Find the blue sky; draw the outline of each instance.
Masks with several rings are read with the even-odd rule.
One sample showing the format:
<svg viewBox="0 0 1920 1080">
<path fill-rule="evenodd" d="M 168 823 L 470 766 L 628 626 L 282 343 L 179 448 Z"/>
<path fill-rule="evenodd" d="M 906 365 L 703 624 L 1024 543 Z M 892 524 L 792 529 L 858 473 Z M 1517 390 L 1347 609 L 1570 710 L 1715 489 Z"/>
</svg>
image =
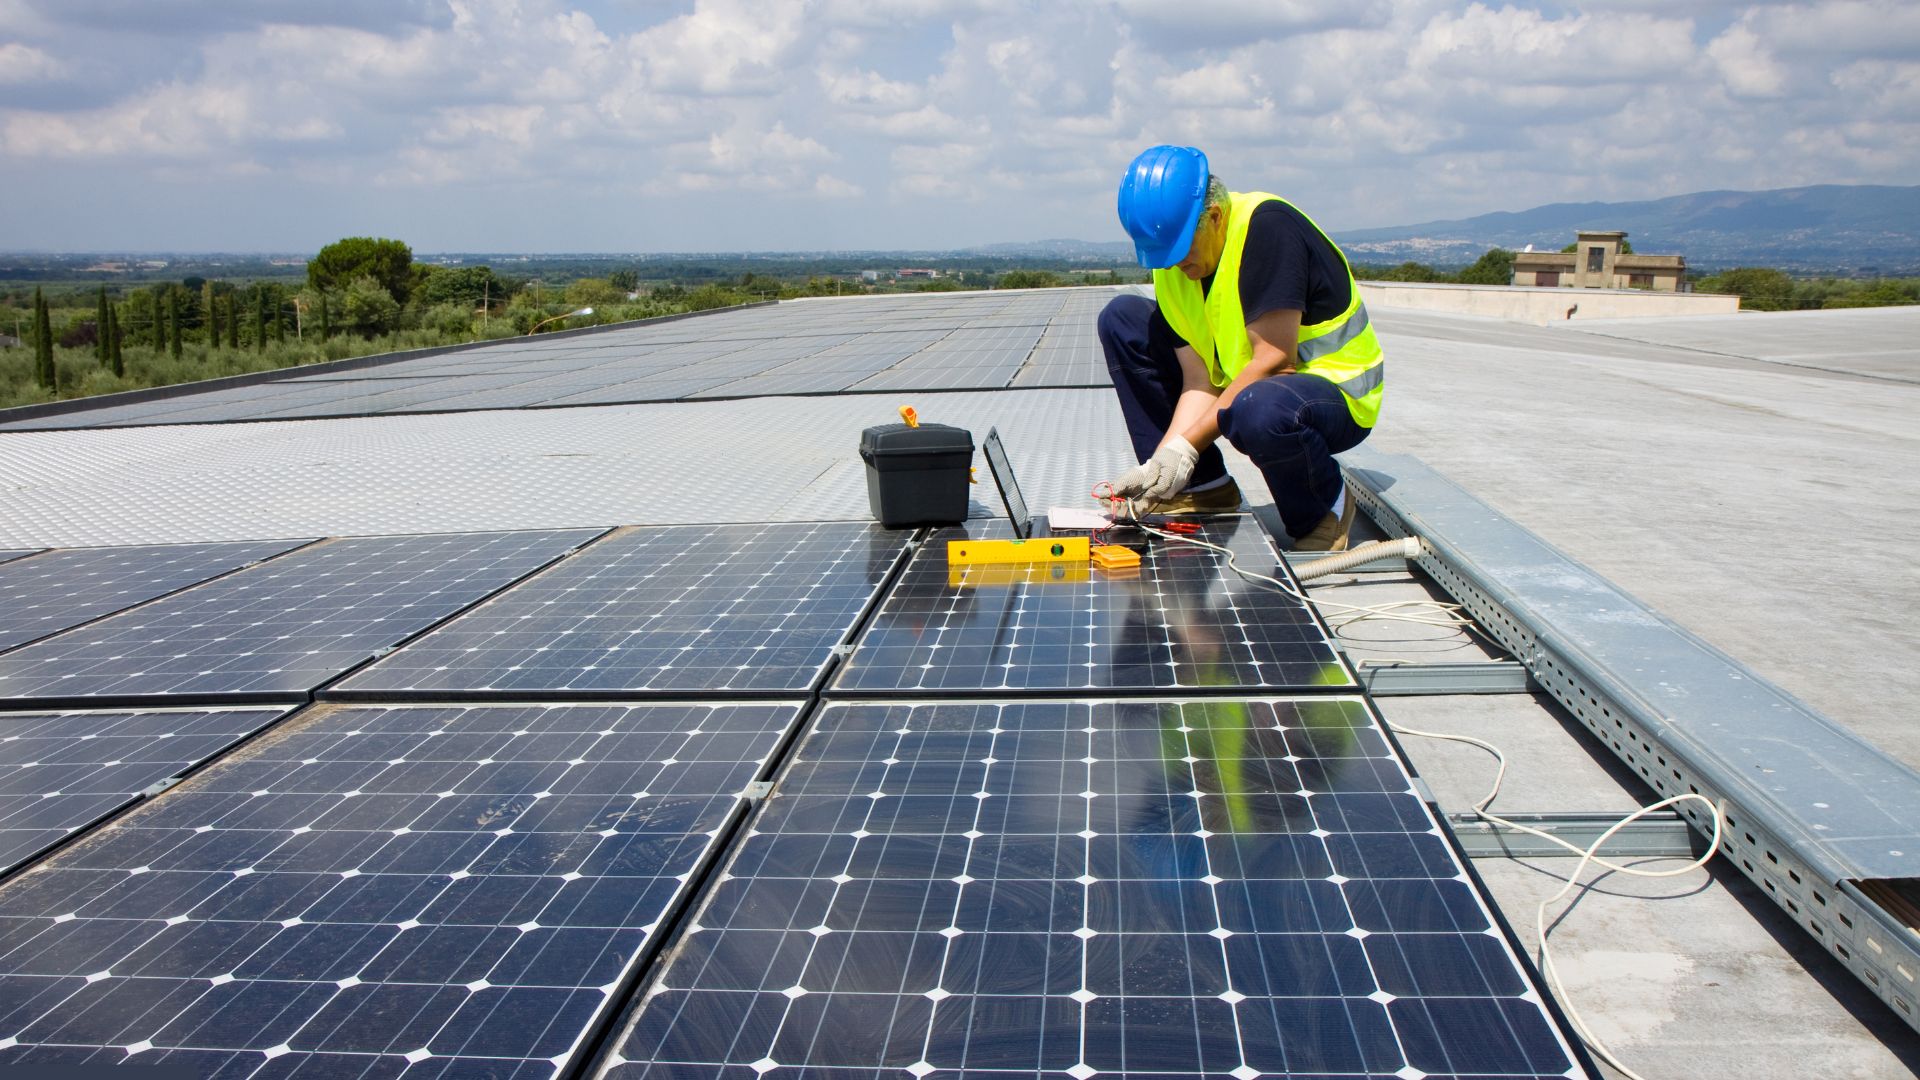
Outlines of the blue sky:
<svg viewBox="0 0 1920 1080">
<path fill-rule="evenodd" d="M 757 0 L 0 0 L 0 249 L 306 251 L 344 235 L 391 235 L 422 251 L 700 251 L 942 248 L 1053 237 L 1117 240 L 1112 191 L 1132 154 L 1158 141 L 1200 145 L 1231 186 L 1286 194 L 1331 230 L 1390 225 L 1566 201 L 1638 199 L 1720 188 L 1751 190 L 1815 183 L 1920 183 L 1920 4 L 1899 0 L 1737 4 L 1661 0 L 1497 5 L 1398 0 Z"/>
</svg>

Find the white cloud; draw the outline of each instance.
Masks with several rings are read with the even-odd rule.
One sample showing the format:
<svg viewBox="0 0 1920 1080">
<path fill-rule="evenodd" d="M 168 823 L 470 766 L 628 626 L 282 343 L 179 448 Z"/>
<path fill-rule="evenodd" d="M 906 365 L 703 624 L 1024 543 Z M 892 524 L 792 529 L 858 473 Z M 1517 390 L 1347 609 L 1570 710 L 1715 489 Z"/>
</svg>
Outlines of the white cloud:
<svg viewBox="0 0 1920 1080">
<path fill-rule="evenodd" d="M 21 84 L 60 78 L 66 74 L 66 66 L 43 50 L 17 42 L 0 43 L 0 83 Z"/>
<path fill-rule="evenodd" d="M 1111 188 L 1132 153 L 1162 140 L 1200 145 L 1234 184 L 1285 191 L 1332 228 L 1414 221 L 1573 198 L 1628 199 L 1719 187 L 1758 188 L 1812 181 L 1909 183 L 1920 169 L 1920 7 L 1909 0 L 1671 1 L 1231 0 L 1172 6 L 1161 0 L 691 0 L 341 0 L 257 0 L 235 16 L 184 0 L 0 0 L 0 184 L 151 206 L 151 185 L 195 175 L 221 178 L 220 208 L 237 225 L 281 229 L 288 183 L 374 218 L 402 203 L 472 232 L 455 247 L 487 248 L 499 206 L 604 202 L 601 216 L 572 213 L 539 233 L 579 220 L 576 248 L 616 243 L 622 214 L 656 247 L 686 235 L 703 247 L 918 246 L 1049 234 L 1112 238 Z M 0 220 L 20 241 L 74 247 L 52 224 Z"/>
<path fill-rule="evenodd" d="M 1782 96 L 1787 90 L 1787 73 L 1768 47 L 1754 31 L 1744 25 L 1730 28 L 1711 43 L 1707 50 L 1729 91 L 1741 98 L 1770 98 Z"/>
<path fill-rule="evenodd" d="M 1458 16 L 1440 16 L 1425 26 L 1408 54 L 1412 65 L 1452 77 L 1534 85 L 1579 86 L 1673 76 L 1694 54 L 1691 23 L 1680 19 L 1660 19 L 1642 15 L 1577 15 L 1556 20 L 1536 11 L 1508 6 L 1495 10 L 1475 2 Z"/>
<path fill-rule="evenodd" d="M 1208 0 L 1200 3 L 1170 4 L 1163 0 L 1111 0 L 1115 15 L 1138 30 L 1137 39 L 1152 48 L 1179 50 L 1203 47 L 1232 47 L 1291 38 L 1334 28 L 1379 25 L 1389 19 L 1392 6 L 1387 0 L 1348 0 L 1342 3 L 1326 3 L 1319 0 Z"/>
<path fill-rule="evenodd" d="M 790 3 L 758 3 L 753 0 L 698 0 L 694 11 L 641 33 L 635 45 L 655 85 L 668 90 L 714 95 L 726 95 L 773 91 L 783 85 L 786 75 L 782 62 L 801 36 L 804 7 Z"/>
<path fill-rule="evenodd" d="M 1263 80 L 1257 71 L 1246 69 L 1237 61 L 1231 59 L 1207 64 L 1155 80 L 1154 85 L 1164 101 L 1178 108 L 1242 108 L 1259 103 L 1270 98 Z"/>
<path fill-rule="evenodd" d="M 872 71 L 839 72 L 826 70 L 820 73 L 819 80 L 828 101 L 837 106 L 858 110 L 895 113 L 919 107 L 924 99 L 923 89 L 908 83 L 888 79 Z"/>
<path fill-rule="evenodd" d="M 865 194 L 863 188 L 846 180 L 827 174 L 822 174 L 816 178 L 812 191 L 816 194 L 831 199 L 857 198 Z"/>
<path fill-rule="evenodd" d="M 915 110 L 882 115 L 850 114 L 837 120 L 843 126 L 904 143 L 942 143 L 964 138 L 986 137 L 986 125 L 978 121 L 964 121 L 945 112 L 932 104 Z"/>
</svg>

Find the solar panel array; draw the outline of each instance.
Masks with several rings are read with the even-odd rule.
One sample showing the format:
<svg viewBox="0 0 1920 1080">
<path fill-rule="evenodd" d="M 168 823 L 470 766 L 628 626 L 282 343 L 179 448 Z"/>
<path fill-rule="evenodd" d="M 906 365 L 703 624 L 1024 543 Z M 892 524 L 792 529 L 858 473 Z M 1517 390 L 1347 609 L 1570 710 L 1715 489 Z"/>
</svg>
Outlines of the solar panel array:
<svg viewBox="0 0 1920 1080">
<path fill-rule="evenodd" d="M 0 712 L 0 874 L 12 870 L 56 842 L 132 802 L 151 789 L 212 758 L 285 714 L 284 708 L 247 708 L 220 710 L 153 710 L 137 712 Z"/>
<path fill-rule="evenodd" d="M 952 539 L 1011 537 L 1011 527 L 997 521 L 935 531 L 886 598 L 835 680 L 836 692 L 1004 694 L 1043 691 L 1312 689 L 1355 685 L 1326 632 L 1302 602 L 1250 583 L 1226 567 L 1224 556 L 1194 547 L 1163 543 L 1145 544 L 1139 571 L 1119 574 L 1089 572 L 1085 564 L 949 565 L 947 546 Z M 1206 524 L 1199 536 L 1234 552 L 1248 569 L 1270 572 L 1280 559 L 1253 518 L 1226 518 Z"/>
<path fill-rule="evenodd" d="M 165 545 L 60 550 L 0 567 L 0 651 L 29 642 L 284 552 L 308 541 L 271 541 L 263 542 Z"/>
<path fill-rule="evenodd" d="M 101 704 L 266 701 L 299 701 L 321 684 L 544 565 L 598 534 L 599 530 L 351 538 L 320 544 L 0 656 L 0 702 Z"/>
<path fill-rule="evenodd" d="M 846 521 L 407 536 L 42 554 L 0 568 L 0 634 L 14 617 L 40 639 L 0 653 L 0 875 L 0 1070 L 149 1066 L 193 1076 L 633 1077 L 1012 1077 L 1530 1077 L 1584 1075 L 1572 1050 L 1310 607 L 1234 574 L 1217 552 L 1129 534 L 1141 567 L 1114 575 L 1081 565 L 950 566 L 948 539 L 1011 536 L 1004 523 L 912 534 Z M 566 338 L 518 339 L 439 355 L 18 423 L 55 426 L 506 408 L 759 395 L 1106 383 L 1092 324 L 1112 289 L 808 301 Z M 1253 519 L 1218 518 L 1200 530 L 1254 572 L 1289 573 Z"/>
<path fill-rule="evenodd" d="M 788 525 L 691 526 L 638 529 L 609 537 L 342 682 L 331 696 L 361 700 L 482 694 L 580 698 L 584 695 L 803 693 L 812 687 L 904 551 L 910 533 L 855 522 Z"/>
<path fill-rule="evenodd" d="M 38 549 L 23 549 L 19 550 L 0 550 L 0 562 L 6 562 L 24 557 L 28 555 L 35 554 Z"/>
<path fill-rule="evenodd" d="M 979 389 L 1042 385 L 1107 385 L 1104 364 L 1087 364 L 1083 344 L 1100 309 L 1121 290 L 1111 287 L 822 298 L 721 312 L 559 338 L 512 338 L 427 356 L 9 421 L 0 420 L 0 430 L 374 415 L 856 391 Z"/>
<path fill-rule="evenodd" d="M 1304 1076 L 1578 1076 L 1571 1054 L 1360 698 L 1295 700 L 832 704 L 820 716 L 607 1063 L 607 1077 L 1023 1075 Z"/>
<path fill-rule="evenodd" d="M 394 1075 L 552 1077 L 619 997 L 663 917 L 681 898 L 798 706 L 769 704 L 337 709 L 232 757 L 51 859 L 0 892 L 0 983 L 5 989 L 0 1071 L 59 1065 L 171 1066 L 184 1076 Z"/>
</svg>

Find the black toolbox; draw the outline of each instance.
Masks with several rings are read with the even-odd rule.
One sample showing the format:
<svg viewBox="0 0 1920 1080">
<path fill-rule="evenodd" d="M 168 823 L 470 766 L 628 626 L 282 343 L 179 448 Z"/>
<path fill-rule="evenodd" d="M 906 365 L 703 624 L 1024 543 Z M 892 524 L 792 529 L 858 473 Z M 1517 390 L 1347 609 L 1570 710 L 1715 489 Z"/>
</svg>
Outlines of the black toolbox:
<svg viewBox="0 0 1920 1080">
<path fill-rule="evenodd" d="M 914 426 L 901 423 L 870 427 L 861 432 L 860 455 L 865 463 L 871 514 L 886 527 L 961 523 L 968 517 L 969 489 L 974 442 L 969 430 L 931 422 Z"/>
</svg>

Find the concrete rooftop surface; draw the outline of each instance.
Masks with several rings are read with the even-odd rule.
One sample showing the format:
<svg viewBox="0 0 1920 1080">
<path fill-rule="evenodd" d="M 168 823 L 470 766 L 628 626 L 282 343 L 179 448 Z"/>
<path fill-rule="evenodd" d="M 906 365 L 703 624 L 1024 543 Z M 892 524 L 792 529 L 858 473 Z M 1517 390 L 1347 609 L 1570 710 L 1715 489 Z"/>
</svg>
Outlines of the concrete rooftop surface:
<svg viewBox="0 0 1920 1080">
<path fill-rule="evenodd" d="M 1092 340 L 1092 321 L 1113 288 L 800 302 L 637 328 L 510 343 L 412 362 L 190 395 L 0 421 L 0 549 L 675 523 L 864 520 L 868 513 L 858 434 L 910 402 L 925 420 L 1001 431 L 1033 508 L 1087 504 L 1087 490 L 1129 463 L 1128 445 Z M 1920 308 L 1603 320 L 1544 326 L 1381 307 L 1371 311 L 1390 363 L 1383 421 L 1350 463 L 1381 453 L 1408 454 L 1905 765 L 1919 767 L 1920 581 L 1907 528 L 1920 519 Z M 1601 1038 L 1646 1077 L 1893 1078 L 1920 1073 L 1920 1038 L 1740 873 L 1721 865 L 1663 881 L 1599 875 L 1552 936 L 1573 1003 Z M 1545 694 L 1381 698 L 1381 713 L 1401 727 L 1476 735 L 1505 749 L 1512 769 L 1496 810 L 1625 812 L 1653 798 L 1637 777 Z M 1574 859 L 1477 859 L 1474 865 L 1523 944 L 1534 946 L 1534 904 L 1558 890 Z M 1404 736 L 1402 745 L 1447 811 L 1468 809 L 1492 781 L 1493 760 L 1473 747 Z M 1362 622 L 1339 634 L 1352 657 L 1487 658 L 1484 642 L 1449 631 Z M 1357 604 L 1443 597 L 1432 581 L 1410 573 L 1341 575 L 1314 583 L 1314 594 Z M 1250 462 L 1228 454 L 1250 502 L 1271 501 Z M 466 400 L 443 408 L 426 383 L 460 378 Z M 973 517 L 999 514 L 991 489 L 975 491 Z M 728 334 L 741 344 L 708 350 L 702 340 Z M 710 380 L 692 377 L 707 364 L 732 365 Z"/>
<path fill-rule="evenodd" d="M 1920 516 L 1920 308 L 1625 321 L 1546 328 L 1383 310 L 1376 318 L 1392 365 L 1387 417 L 1366 447 L 1416 455 L 1516 521 L 1909 765 L 1920 766 L 1920 732 L 1909 705 L 1920 693 L 1920 627 L 1907 614 L 1920 606 L 1920 578 L 1906 550 L 1906 531 Z M 1715 351 L 1702 351 L 1702 321 L 1724 325 L 1728 340 Z M 1824 360 L 1806 352 L 1814 340 L 1831 342 L 1838 359 Z M 1873 375 L 1846 371 L 1860 356 L 1875 357 Z"/>
</svg>

